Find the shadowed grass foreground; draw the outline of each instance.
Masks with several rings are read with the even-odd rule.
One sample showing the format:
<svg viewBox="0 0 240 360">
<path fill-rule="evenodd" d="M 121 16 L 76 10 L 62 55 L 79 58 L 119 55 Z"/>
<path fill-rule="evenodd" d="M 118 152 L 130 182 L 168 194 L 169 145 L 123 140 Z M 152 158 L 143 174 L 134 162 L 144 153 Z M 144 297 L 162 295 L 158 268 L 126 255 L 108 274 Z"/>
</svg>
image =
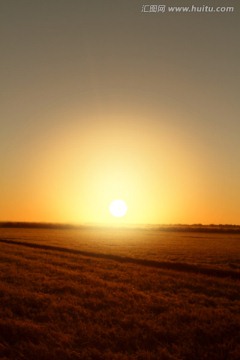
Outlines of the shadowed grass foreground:
<svg viewBox="0 0 240 360">
<path fill-rule="evenodd" d="M 64 252 L 57 249 L 37 248 L 1 242 L 0 265 L 0 359 L 27 359 L 31 360 L 64 359 L 95 360 L 102 359 L 175 360 L 185 359 L 238 360 L 240 356 L 240 293 L 238 280 L 224 277 L 222 278 L 201 274 L 144 266 L 140 263 L 120 262 L 110 258 L 95 258 L 77 253 Z"/>
</svg>

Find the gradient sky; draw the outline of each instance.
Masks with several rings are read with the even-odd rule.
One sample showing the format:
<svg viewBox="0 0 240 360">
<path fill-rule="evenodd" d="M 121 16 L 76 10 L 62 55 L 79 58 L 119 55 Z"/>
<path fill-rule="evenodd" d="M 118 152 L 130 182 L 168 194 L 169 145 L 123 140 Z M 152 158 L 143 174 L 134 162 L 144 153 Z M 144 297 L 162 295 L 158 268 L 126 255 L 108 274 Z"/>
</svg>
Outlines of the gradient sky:
<svg viewBox="0 0 240 360">
<path fill-rule="evenodd" d="M 0 0 L 1 88 L 0 105 L 0 220 L 86 223 L 90 222 L 109 223 L 115 221 L 109 213 L 108 206 L 112 199 L 124 198 L 129 208 L 127 215 L 119 221 L 126 223 L 204 223 L 240 223 L 240 148 L 239 65 L 240 61 L 239 36 L 240 30 L 239 5 L 237 1 L 204 1 L 202 5 L 236 6 L 234 13 L 201 13 L 183 14 L 141 13 L 142 5 L 154 3 L 131 0 L 33 0 Z M 166 1 L 156 3 L 170 5 L 193 5 L 192 1 Z"/>
</svg>

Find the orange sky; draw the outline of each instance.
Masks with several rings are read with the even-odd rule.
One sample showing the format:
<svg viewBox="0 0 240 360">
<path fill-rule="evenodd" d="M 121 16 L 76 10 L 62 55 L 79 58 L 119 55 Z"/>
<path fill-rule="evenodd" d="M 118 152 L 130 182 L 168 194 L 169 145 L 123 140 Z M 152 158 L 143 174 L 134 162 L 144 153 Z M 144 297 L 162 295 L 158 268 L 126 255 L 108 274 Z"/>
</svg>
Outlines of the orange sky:
<svg viewBox="0 0 240 360">
<path fill-rule="evenodd" d="M 144 14 L 138 1 L 117 1 L 112 4 L 108 1 L 94 2 L 54 1 L 32 3 L 13 1 L 3 3 L 1 29 L 3 49 L 0 62 L 2 74 L 0 152 L 1 175 L 0 180 L 1 201 L 0 221 L 44 221 L 48 222 L 153 224 L 158 223 L 240 223 L 240 143 L 239 102 L 237 98 L 239 91 L 239 8 L 230 14 Z M 125 218 L 113 219 L 108 210 L 109 203 L 116 198 L 124 199 L 129 206 Z"/>
</svg>

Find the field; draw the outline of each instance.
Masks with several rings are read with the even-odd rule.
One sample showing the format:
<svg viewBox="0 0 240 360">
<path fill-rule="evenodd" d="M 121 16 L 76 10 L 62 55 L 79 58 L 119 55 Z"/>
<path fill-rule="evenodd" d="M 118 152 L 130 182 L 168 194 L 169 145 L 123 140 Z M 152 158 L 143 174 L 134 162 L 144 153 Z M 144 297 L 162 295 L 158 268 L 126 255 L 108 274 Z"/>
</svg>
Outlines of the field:
<svg viewBox="0 0 240 360">
<path fill-rule="evenodd" d="M 139 360 L 229 360 L 239 360 L 240 353 L 240 234 L 163 231 L 152 229 L 99 229 L 95 228 L 69 229 L 47 229 L 1 228 L 0 236 L 0 359 L 14 359 L 45 360 L 49 359 L 118 360 L 134 359 Z"/>
</svg>

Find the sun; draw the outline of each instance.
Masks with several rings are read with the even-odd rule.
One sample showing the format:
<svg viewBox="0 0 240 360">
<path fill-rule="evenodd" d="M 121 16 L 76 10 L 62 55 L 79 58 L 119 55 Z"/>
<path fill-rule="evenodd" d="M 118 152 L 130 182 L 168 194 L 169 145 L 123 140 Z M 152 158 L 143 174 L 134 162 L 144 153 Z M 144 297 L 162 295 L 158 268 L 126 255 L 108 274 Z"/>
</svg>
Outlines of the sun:
<svg viewBox="0 0 240 360">
<path fill-rule="evenodd" d="M 118 199 L 112 201 L 109 206 L 109 210 L 112 216 L 113 215 L 115 217 L 121 217 L 125 216 L 126 212 L 127 212 L 128 208 L 124 200 Z"/>
</svg>

